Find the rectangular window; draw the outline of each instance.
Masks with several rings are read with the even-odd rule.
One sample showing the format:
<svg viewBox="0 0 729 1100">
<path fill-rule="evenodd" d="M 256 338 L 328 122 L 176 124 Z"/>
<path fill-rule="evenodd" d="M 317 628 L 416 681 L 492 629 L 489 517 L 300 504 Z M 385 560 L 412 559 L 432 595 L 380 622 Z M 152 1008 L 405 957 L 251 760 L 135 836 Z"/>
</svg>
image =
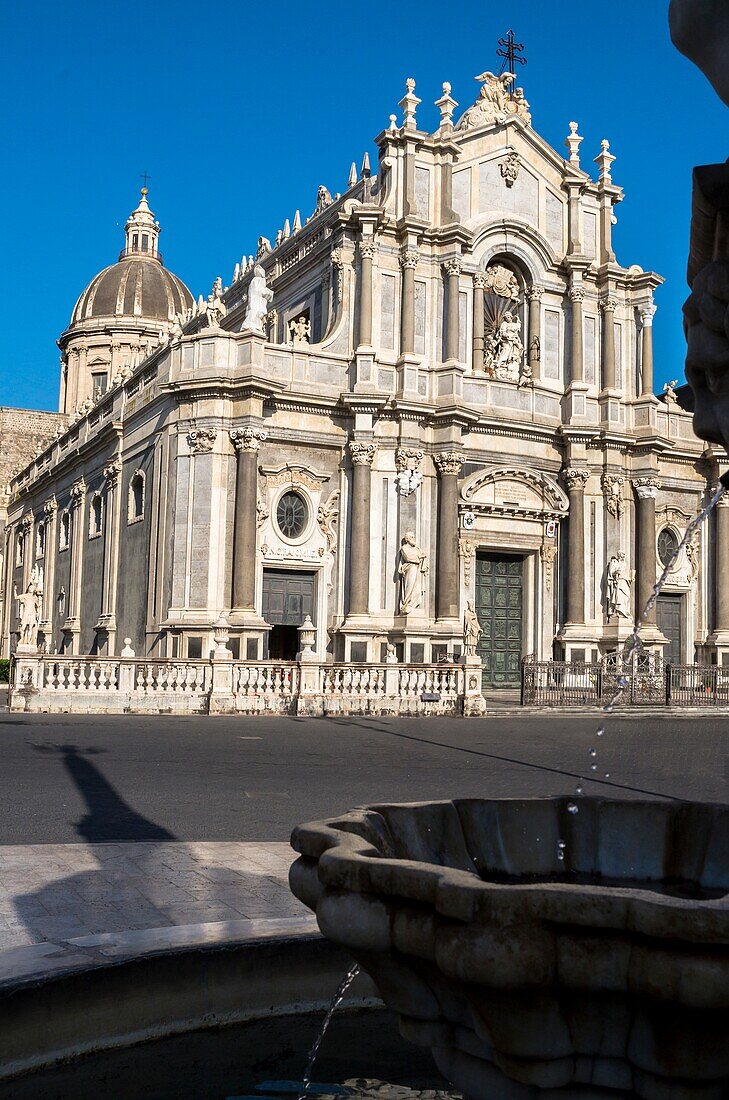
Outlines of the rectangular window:
<svg viewBox="0 0 729 1100">
<path fill-rule="evenodd" d="M 196 636 L 192 636 L 187 638 L 187 657 L 190 659 L 198 659 L 202 657 L 202 637 Z"/>
<path fill-rule="evenodd" d="M 142 235 L 142 251 L 144 252 L 148 251 L 149 245 L 149 238 L 148 234 L 144 233 Z"/>
<path fill-rule="evenodd" d="M 98 400 L 106 391 L 107 387 L 107 376 L 106 372 L 92 373 L 92 397 L 94 401 Z"/>
<path fill-rule="evenodd" d="M 394 275 L 382 274 L 381 279 L 381 345 L 383 349 L 394 350 L 395 346 L 395 287 L 396 281 Z"/>
</svg>

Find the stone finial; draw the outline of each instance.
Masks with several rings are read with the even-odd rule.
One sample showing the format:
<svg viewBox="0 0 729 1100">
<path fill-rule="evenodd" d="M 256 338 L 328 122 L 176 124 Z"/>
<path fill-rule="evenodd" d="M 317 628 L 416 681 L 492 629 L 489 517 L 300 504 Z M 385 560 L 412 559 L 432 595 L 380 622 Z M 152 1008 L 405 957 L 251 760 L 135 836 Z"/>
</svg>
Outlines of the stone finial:
<svg viewBox="0 0 729 1100">
<path fill-rule="evenodd" d="M 348 182 L 348 188 L 352 188 L 356 185 L 358 177 L 357 176 L 357 170 L 355 162 L 352 162 L 349 173 Z"/>
<path fill-rule="evenodd" d="M 389 125 L 388 129 L 390 133 L 397 133 L 398 129 L 397 122 L 397 117 L 394 113 L 389 116 Z"/>
<path fill-rule="evenodd" d="M 287 218 L 284 223 L 283 230 L 283 238 L 288 239 L 291 235 L 291 229 L 289 219 Z"/>
<path fill-rule="evenodd" d="M 404 113 L 403 124 L 404 128 L 412 130 L 417 129 L 416 116 L 416 112 L 418 105 L 423 101 L 414 95 L 415 81 L 412 77 L 406 80 L 406 93 L 398 105 L 402 108 Z"/>
<path fill-rule="evenodd" d="M 366 150 L 364 153 L 360 171 L 360 179 L 368 179 L 371 175 L 371 170 L 369 154 Z"/>
<path fill-rule="evenodd" d="M 240 277 L 241 271 L 240 264 L 236 262 L 234 269 L 232 279 L 233 283 L 237 282 Z"/>
<path fill-rule="evenodd" d="M 598 182 L 607 185 L 612 184 L 611 169 L 611 165 L 615 161 L 616 157 L 609 152 L 610 147 L 608 139 L 601 140 L 601 152 L 594 160 L 599 169 L 599 173 Z"/>
<path fill-rule="evenodd" d="M 569 163 L 579 169 L 580 165 L 579 148 L 583 140 L 582 136 L 578 134 L 578 123 L 573 121 L 569 123 L 570 132 L 564 143 L 569 151 Z"/>
<path fill-rule="evenodd" d="M 453 113 L 458 104 L 451 94 L 451 84 L 445 81 L 442 85 L 442 96 L 434 103 L 440 112 L 440 120 L 439 133 L 449 133 L 453 128 Z"/>
<path fill-rule="evenodd" d="M 136 656 L 135 651 L 132 647 L 132 639 L 129 637 L 124 637 L 124 646 L 121 651 L 120 656 L 124 658 L 133 658 Z"/>
<path fill-rule="evenodd" d="M 300 230 L 302 225 L 300 211 L 297 209 L 294 216 L 292 230 L 294 234 Z"/>
</svg>

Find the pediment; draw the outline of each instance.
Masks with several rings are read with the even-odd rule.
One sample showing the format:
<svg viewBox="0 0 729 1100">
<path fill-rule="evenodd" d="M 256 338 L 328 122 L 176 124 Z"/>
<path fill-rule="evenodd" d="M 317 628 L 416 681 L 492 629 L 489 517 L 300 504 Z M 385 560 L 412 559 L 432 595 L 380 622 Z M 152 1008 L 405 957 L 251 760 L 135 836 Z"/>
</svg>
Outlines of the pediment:
<svg viewBox="0 0 729 1100">
<path fill-rule="evenodd" d="M 503 514 L 517 514 L 546 517 L 560 517 L 568 512 L 568 497 L 554 479 L 543 473 L 519 467 L 500 466 L 479 471 L 469 477 L 463 486 L 461 492 L 462 500 L 476 510 L 482 509 Z"/>
</svg>

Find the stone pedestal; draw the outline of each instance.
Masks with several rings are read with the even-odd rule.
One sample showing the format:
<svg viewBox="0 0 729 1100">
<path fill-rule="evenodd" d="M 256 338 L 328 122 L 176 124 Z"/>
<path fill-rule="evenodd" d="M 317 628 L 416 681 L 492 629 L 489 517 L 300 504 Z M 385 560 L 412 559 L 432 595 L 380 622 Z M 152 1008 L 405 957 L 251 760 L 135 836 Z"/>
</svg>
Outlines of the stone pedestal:
<svg viewBox="0 0 729 1100">
<path fill-rule="evenodd" d="M 226 617 L 222 614 L 213 626 L 215 646 L 212 656 L 212 688 L 210 697 L 209 714 L 235 713 L 235 698 L 233 692 L 233 683 L 232 652 L 226 647 L 229 639 L 229 625 Z"/>
<path fill-rule="evenodd" d="M 464 690 L 463 709 L 464 717 L 478 716 L 484 713 L 486 706 L 482 693 L 482 661 L 477 655 L 463 657 L 464 677 Z"/>
<path fill-rule="evenodd" d="M 9 691 L 9 710 L 14 711 L 26 711 L 32 709 L 32 698 L 40 692 L 41 662 L 36 646 L 19 645 L 16 650 L 12 684 Z"/>
</svg>

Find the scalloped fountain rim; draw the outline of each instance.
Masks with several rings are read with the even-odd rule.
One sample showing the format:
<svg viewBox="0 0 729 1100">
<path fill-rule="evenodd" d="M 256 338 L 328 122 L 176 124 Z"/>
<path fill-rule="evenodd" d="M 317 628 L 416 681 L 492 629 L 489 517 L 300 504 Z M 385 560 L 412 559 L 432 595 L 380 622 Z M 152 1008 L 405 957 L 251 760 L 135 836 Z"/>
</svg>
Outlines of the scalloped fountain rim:
<svg viewBox="0 0 729 1100">
<path fill-rule="evenodd" d="M 729 807 L 711 804 L 580 798 L 577 813 L 569 812 L 574 800 L 557 797 L 522 799 L 472 799 L 366 806 L 329 820 L 297 826 L 292 835 L 292 845 L 301 855 L 318 861 L 318 879 L 323 887 L 430 905 L 443 916 L 464 922 L 491 922 L 518 915 L 536 921 L 628 930 L 659 938 L 697 942 L 729 943 Z M 559 840 L 566 844 L 564 863 L 558 860 Z"/>
</svg>

